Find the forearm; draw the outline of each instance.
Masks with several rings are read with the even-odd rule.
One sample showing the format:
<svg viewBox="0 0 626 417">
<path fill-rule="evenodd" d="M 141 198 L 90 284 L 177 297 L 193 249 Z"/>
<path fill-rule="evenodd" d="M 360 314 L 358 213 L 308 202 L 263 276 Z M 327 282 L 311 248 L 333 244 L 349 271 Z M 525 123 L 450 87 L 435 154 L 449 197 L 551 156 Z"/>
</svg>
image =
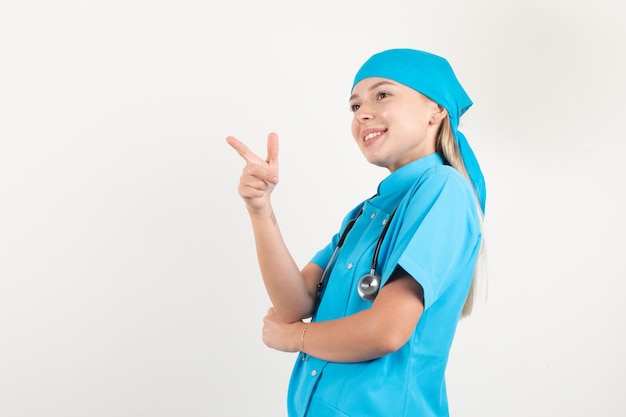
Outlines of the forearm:
<svg viewBox="0 0 626 417">
<path fill-rule="evenodd" d="M 261 272 L 267 292 L 276 311 L 286 322 L 296 322 L 309 315 L 312 309 L 315 296 L 314 284 L 315 275 L 310 274 L 309 285 L 292 258 L 285 244 L 277 224 L 270 201 L 270 196 L 278 181 L 278 136 L 274 133 L 269 133 L 267 144 L 267 157 L 263 159 L 256 155 L 244 144 L 232 136 L 227 137 L 227 141 L 239 154 L 246 162 L 239 183 L 238 192 L 245 202 L 251 219 L 255 238 L 258 259 Z"/>
<path fill-rule="evenodd" d="M 309 315 L 313 307 L 314 297 L 299 268 L 293 259 L 284 241 L 271 205 L 268 205 L 265 209 L 257 211 L 249 210 L 250 217 L 253 229 L 259 266 L 266 290 L 276 311 L 287 321 L 298 321 Z"/>
<path fill-rule="evenodd" d="M 411 337 L 423 311 L 423 294 L 419 285 L 413 278 L 398 275 L 398 279 L 390 280 L 382 289 L 370 308 L 346 317 L 322 322 L 281 324 L 274 319 L 271 313 L 265 319 L 264 340 L 267 345 L 280 350 L 299 351 L 324 360 L 338 362 L 356 362 L 374 359 L 396 351 L 402 347 Z"/>
<path fill-rule="evenodd" d="M 378 358 L 397 350 L 398 346 L 389 339 L 390 334 L 383 328 L 377 328 L 376 322 L 367 318 L 367 313 L 363 312 L 358 314 L 340 319 L 330 321 L 306 323 L 301 327 L 302 332 L 295 336 L 295 341 L 299 344 L 298 349 L 304 353 L 327 361 L 348 363 L 353 362 L 360 362 Z"/>
</svg>

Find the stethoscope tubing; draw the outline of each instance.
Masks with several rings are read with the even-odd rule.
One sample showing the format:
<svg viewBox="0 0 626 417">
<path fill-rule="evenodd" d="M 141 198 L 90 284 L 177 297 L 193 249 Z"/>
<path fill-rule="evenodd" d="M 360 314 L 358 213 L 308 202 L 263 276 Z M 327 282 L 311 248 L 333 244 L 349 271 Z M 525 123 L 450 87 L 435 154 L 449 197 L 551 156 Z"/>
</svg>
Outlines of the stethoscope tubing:
<svg viewBox="0 0 626 417">
<path fill-rule="evenodd" d="M 379 255 L 383 242 L 393 218 L 399 206 L 396 206 L 384 225 L 383 229 L 379 235 L 371 261 L 369 274 L 365 274 L 359 281 L 357 288 L 361 298 L 367 301 L 374 301 L 379 288 L 381 278 L 376 273 Z M 333 267 L 339 252 L 348 234 L 364 210 L 364 205 L 354 218 L 349 221 L 341 235 L 327 265 L 317 286 L 317 306 L 321 301 L 325 284 L 329 274 Z"/>
</svg>

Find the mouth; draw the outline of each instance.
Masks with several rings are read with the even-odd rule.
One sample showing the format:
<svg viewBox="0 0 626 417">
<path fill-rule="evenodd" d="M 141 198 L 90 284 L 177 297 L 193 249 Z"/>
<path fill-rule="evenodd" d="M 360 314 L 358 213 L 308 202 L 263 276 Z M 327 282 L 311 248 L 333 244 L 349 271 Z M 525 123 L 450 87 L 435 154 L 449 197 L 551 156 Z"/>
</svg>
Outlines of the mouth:
<svg viewBox="0 0 626 417">
<path fill-rule="evenodd" d="M 370 131 L 363 136 L 363 141 L 366 143 L 374 139 L 379 137 L 387 131 L 386 129 L 382 130 Z"/>
</svg>

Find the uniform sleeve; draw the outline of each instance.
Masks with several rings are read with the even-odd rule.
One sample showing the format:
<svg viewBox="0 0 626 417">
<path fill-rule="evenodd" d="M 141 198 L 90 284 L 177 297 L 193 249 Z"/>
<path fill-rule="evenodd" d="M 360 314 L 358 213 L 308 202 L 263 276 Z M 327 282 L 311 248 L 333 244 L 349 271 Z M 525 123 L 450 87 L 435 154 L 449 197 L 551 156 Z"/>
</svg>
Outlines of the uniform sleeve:
<svg viewBox="0 0 626 417">
<path fill-rule="evenodd" d="M 470 185 L 463 177 L 451 168 L 446 166 L 438 166 L 432 170 L 419 181 L 405 198 L 396 215 L 400 221 L 394 219 L 393 238 L 389 248 L 389 255 L 383 271 L 383 285 L 399 265 L 423 286 L 425 308 L 430 307 L 446 290 L 456 280 L 466 280 L 468 289 L 471 280 L 481 236 L 480 227 L 475 197 Z"/>
<path fill-rule="evenodd" d="M 312 258 L 310 262 L 315 264 L 319 266 L 320 268 L 325 269 L 327 266 L 332 256 L 334 249 L 339 238 L 339 234 L 336 234 L 331 240 L 331 242 L 327 244 L 324 248 L 318 251 Z"/>
</svg>

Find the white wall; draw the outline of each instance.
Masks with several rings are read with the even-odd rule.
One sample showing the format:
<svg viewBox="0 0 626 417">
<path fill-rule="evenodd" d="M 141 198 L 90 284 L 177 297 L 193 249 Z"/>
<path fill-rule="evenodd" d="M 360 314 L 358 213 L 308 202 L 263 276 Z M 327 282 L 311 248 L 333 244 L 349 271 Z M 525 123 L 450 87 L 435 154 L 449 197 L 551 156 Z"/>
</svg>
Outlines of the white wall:
<svg viewBox="0 0 626 417">
<path fill-rule="evenodd" d="M 351 141 L 347 103 L 351 80 L 359 65 L 374 52 L 391 47 L 414 47 L 447 56 L 476 105 L 464 117 L 463 128 L 481 162 L 487 180 L 488 288 L 473 317 L 461 323 L 448 368 L 450 404 L 454 416 L 618 416 L 626 413 L 623 391 L 626 316 L 623 311 L 626 235 L 624 192 L 626 131 L 623 123 L 626 63 L 624 8 L 615 0 L 576 2 L 557 0 L 517 2 L 483 1 L 265 1 L 134 1 L 88 2 L 5 1 L 0 10 L 0 417 L 284 416 L 286 387 L 294 355 L 268 350 L 260 340 L 261 321 L 268 304 L 257 269 L 249 222 L 236 190 L 242 160 L 224 143 L 226 135 L 236 135 L 261 154 L 270 129 L 281 135 L 281 182 L 275 193 L 276 214 L 296 260 L 302 264 L 333 234 L 345 212 L 359 200 L 370 196 L 385 173 L 367 164 Z"/>
</svg>

